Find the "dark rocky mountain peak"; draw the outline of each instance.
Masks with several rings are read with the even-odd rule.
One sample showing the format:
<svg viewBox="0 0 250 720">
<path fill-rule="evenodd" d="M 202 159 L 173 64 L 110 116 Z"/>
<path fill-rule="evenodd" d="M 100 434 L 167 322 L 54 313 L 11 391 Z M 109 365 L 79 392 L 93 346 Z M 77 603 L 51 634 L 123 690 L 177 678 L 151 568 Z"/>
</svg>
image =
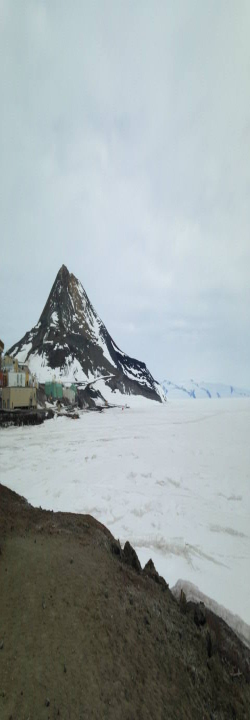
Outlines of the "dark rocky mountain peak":
<svg viewBox="0 0 250 720">
<path fill-rule="evenodd" d="M 120 350 L 111 337 L 103 323 L 95 311 L 83 287 L 77 278 L 69 272 L 66 266 L 62 265 L 57 275 L 37 325 L 27 332 L 23 338 L 10 348 L 9 352 L 23 362 L 28 361 L 32 371 L 37 373 L 40 382 L 50 379 L 52 375 L 69 382 L 73 381 L 84 384 L 97 382 L 98 378 L 105 378 L 103 382 L 109 391 L 119 390 L 123 394 L 132 394 L 141 395 L 161 402 L 163 398 L 163 392 L 159 384 L 155 381 L 143 362 L 130 357 Z"/>
<path fill-rule="evenodd" d="M 93 324 L 94 316 L 97 320 L 97 316 L 82 285 L 73 274 L 69 272 L 66 266 L 62 265 L 57 275 L 39 321 L 44 326 L 57 326 L 60 330 L 76 332 L 83 329 L 88 334 Z"/>
</svg>

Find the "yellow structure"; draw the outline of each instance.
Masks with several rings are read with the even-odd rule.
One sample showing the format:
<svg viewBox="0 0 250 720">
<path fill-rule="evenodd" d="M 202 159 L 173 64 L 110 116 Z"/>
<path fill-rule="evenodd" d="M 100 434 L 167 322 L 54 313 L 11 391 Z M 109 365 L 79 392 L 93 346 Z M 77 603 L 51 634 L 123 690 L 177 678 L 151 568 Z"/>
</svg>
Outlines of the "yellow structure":
<svg viewBox="0 0 250 720">
<path fill-rule="evenodd" d="M 11 410 L 21 408 L 37 408 L 36 388 L 32 387 L 11 387 L 7 386 L 2 388 L 2 408 L 5 410 Z"/>
<path fill-rule="evenodd" d="M 17 359 L 13 358 L 11 357 L 13 356 L 4 355 L 4 356 L 2 359 L 2 368 L 7 371 L 11 370 L 15 372 L 19 371 L 18 370 L 18 363 Z"/>
</svg>

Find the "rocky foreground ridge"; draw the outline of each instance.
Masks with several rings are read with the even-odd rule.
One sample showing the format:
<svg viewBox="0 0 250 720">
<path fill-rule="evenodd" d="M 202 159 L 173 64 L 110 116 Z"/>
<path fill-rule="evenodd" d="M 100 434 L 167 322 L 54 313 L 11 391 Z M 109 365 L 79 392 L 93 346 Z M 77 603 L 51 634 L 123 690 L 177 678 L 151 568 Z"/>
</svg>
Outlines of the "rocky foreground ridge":
<svg viewBox="0 0 250 720">
<path fill-rule="evenodd" d="M 249 720 L 250 694 L 250 654 L 224 622 L 200 605 L 186 603 L 184 597 L 179 605 L 150 561 L 143 570 L 132 547 L 127 542 L 123 550 L 107 529 L 91 517 L 66 513 L 55 513 L 33 508 L 21 497 L 0 485 L 0 716 L 2 720 L 70 719 L 151 720 Z"/>
<path fill-rule="evenodd" d="M 108 399 L 116 390 L 123 395 L 140 395 L 146 398 L 162 402 L 165 396 L 160 384 L 155 381 L 144 363 L 128 356 L 120 350 L 111 337 L 107 329 L 95 311 L 82 285 L 70 271 L 63 264 L 58 273 L 38 323 L 7 351 L 20 362 L 28 362 L 31 372 L 36 373 L 40 382 L 50 381 L 53 375 L 69 384 L 73 382 L 83 387 L 90 384 L 95 387 L 100 395 L 108 394 Z"/>
</svg>

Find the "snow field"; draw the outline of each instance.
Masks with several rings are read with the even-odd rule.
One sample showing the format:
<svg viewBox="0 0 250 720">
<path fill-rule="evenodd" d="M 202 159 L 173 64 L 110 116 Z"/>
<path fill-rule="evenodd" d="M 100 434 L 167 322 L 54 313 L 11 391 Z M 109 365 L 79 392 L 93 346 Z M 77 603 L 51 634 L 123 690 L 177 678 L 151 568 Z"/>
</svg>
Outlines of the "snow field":
<svg viewBox="0 0 250 720">
<path fill-rule="evenodd" d="M 250 422 L 250 400 L 246 399 L 199 401 L 199 403 L 171 402 L 162 405 L 145 400 L 140 407 L 110 409 L 100 413 L 82 413 L 80 420 L 73 421 L 66 418 L 55 418 L 38 427 L 10 428 L 1 431 L 0 444 L 1 482 L 24 496 L 34 505 L 49 509 L 82 513 L 89 513 L 105 524 L 122 544 L 128 539 L 135 548 L 143 565 L 151 556 L 158 571 L 172 587 L 180 578 L 195 585 L 205 594 L 250 625 L 250 515 L 249 492 L 250 464 L 249 432 Z"/>
</svg>

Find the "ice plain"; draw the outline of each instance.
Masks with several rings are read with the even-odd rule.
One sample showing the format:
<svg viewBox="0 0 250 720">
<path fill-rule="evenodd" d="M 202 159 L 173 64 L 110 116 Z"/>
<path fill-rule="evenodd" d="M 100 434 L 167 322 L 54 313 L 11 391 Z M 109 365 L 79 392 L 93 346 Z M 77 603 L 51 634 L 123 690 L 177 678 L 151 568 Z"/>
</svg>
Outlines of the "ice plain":
<svg viewBox="0 0 250 720">
<path fill-rule="evenodd" d="M 83 412 L 78 420 L 72 421 L 65 417 L 58 417 L 45 422 L 42 426 L 4 429 L 0 435 L 0 454 L 1 482 L 25 497 L 34 505 L 47 509 L 90 514 L 106 525 L 122 544 L 128 539 L 135 548 L 143 565 L 151 556 L 158 571 L 172 587 L 180 578 L 195 585 L 205 594 L 250 625 L 250 512 L 249 493 L 250 471 L 250 399 L 173 401 L 162 405 L 145 401 L 129 408 L 114 408 L 101 412 Z"/>
</svg>

